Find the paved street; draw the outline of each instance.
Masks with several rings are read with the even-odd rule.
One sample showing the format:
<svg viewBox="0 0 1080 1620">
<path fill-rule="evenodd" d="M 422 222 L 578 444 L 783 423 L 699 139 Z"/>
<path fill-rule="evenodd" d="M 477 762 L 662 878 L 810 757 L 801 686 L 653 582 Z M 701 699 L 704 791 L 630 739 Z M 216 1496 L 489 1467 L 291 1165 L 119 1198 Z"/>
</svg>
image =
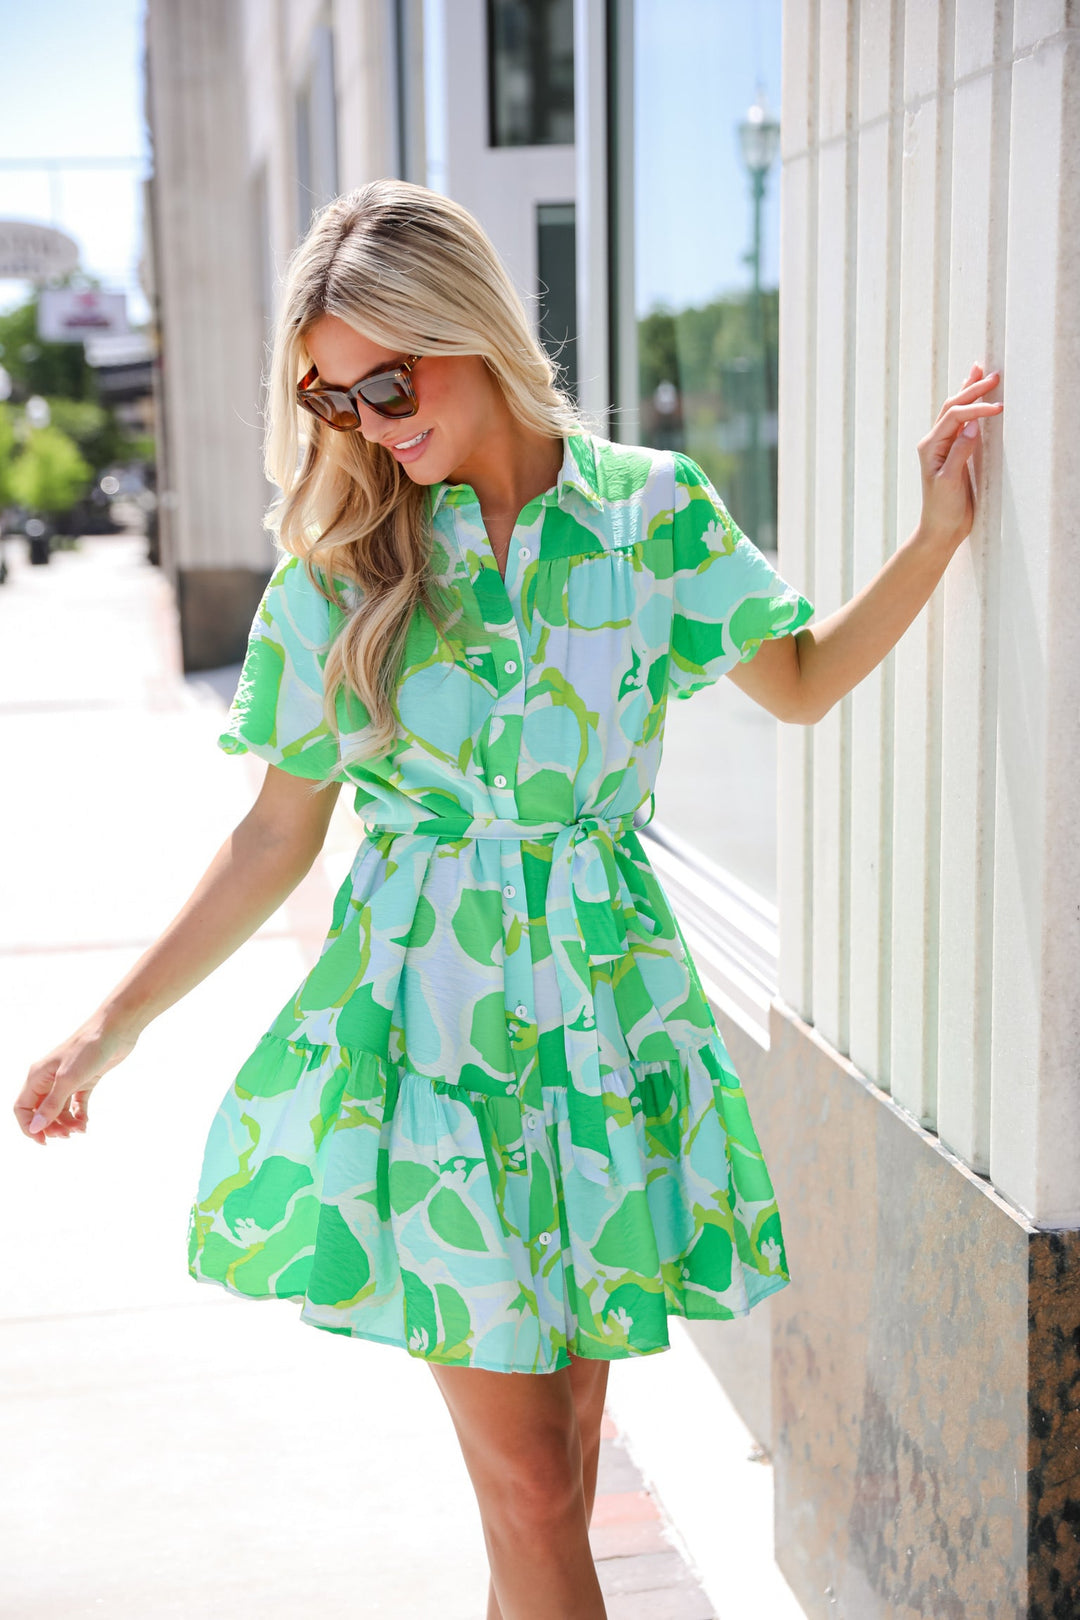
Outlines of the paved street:
<svg viewBox="0 0 1080 1620">
<path fill-rule="evenodd" d="M 230 1079 L 316 952 L 360 831 L 342 793 L 322 858 L 288 903 L 226 964 L 145 1032 L 132 1056 L 97 1086 L 86 1138 L 34 1147 L 9 1122 L 0 1133 L 0 1188 L 8 1260 L 0 1326 L 0 1513 L 6 1537 L 0 1615 L 16 1620 L 346 1619 L 381 1616 L 482 1620 L 487 1576 L 479 1518 L 449 1416 L 426 1366 L 393 1347 L 321 1333 L 299 1324 L 294 1303 L 243 1301 L 192 1282 L 186 1271 L 186 1221 L 209 1122 Z M 0 732 L 6 769 L 0 871 L 5 1093 L 12 1101 L 29 1064 L 77 1026 L 174 914 L 257 789 L 262 763 L 224 755 L 213 744 L 238 671 L 181 677 L 171 591 L 134 536 L 90 540 L 31 570 L 19 539 L 5 542 L 12 575 L 0 591 Z M 613 1367 L 594 1540 L 613 1620 L 799 1620 L 800 1613 L 770 1560 L 771 1470 L 748 1460 L 752 1442 L 676 1322 L 671 1352 Z"/>
</svg>

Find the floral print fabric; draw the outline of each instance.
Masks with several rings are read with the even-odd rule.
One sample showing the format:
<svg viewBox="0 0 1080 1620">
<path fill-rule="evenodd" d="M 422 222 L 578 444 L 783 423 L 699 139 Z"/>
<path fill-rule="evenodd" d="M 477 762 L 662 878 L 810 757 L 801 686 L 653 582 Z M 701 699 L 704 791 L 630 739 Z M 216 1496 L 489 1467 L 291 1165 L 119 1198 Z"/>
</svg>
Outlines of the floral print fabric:
<svg viewBox="0 0 1080 1620">
<path fill-rule="evenodd" d="M 388 754 L 347 768 L 366 836 L 337 895 L 322 951 L 228 1088 L 210 1131 L 189 1230 L 190 1275 L 248 1296 L 294 1298 L 309 1325 L 396 1344 L 429 1361 L 532 1373 L 555 1371 L 575 1355 L 609 1359 L 665 1349 L 668 1316 L 735 1318 L 789 1281 L 775 1196 L 742 1090 L 638 827 L 651 817 L 668 701 L 693 695 L 772 638 L 794 632 L 814 610 L 737 528 L 701 467 L 686 455 L 621 445 L 584 431 L 567 435 L 558 482 L 521 510 L 501 578 L 472 486 L 438 483 L 429 494 L 434 570 L 461 614 L 444 630 L 419 611 L 411 622 L 396 694 L 398 737 Z M 274 571 L 253 622 L 242 674 L 220 746 L 321 781 L 368 719 L 354 695 L 337 695 L 340 741 L 322 719 L 322 662 L 344 614 L 313 589 L 302 562 L 286 556 Z"/>
</svg>

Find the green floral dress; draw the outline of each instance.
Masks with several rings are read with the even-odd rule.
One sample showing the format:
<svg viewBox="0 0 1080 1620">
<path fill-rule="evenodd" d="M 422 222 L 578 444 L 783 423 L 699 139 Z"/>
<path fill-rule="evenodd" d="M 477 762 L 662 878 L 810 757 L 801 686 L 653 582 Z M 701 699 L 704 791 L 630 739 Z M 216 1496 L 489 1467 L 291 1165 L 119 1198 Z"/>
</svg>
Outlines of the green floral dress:
<svg viewBox="0 0 1080 1620">
<path fill-rule="evenodd" d="M 687 698 L 814 612 L 738 529 L 700 466 L 686 455 L 617 444 L 586 431 L 567 435 L 558 483 L 523 507 L 501 577 L 472 486 L 440 483 L 429 490 L 434 568 L 461 614 L 444 630 L 418 611 L 410 626 L 397 693 L 398 737 L 388 754 L 348 768 L 366 834 L 337 896 L 322 951 L 231 1083 L 211 1126 L 189 1229 L 189 1273 L 242 1295 L 302 1301 L 301 1320 L 325 1330 L 391 1343 L 432 1362 L 531 1373 L 555 1371 L 577 1356 L 608 1360 L 666 1349 L 668 1315 L 728 1320 L 789 1282 L 779 1212 L 742 1089 L 637 826 L 650 818 L 669 698 Z M 221 746 L 317 781 L 355 744 L 368 716 L 353 694 L 337 694 L 340 740 L 322 720 L 322 663 L 344 616 L 313 588 L 301 561 L 284 557 L 265 588 Z"/>
</svg>

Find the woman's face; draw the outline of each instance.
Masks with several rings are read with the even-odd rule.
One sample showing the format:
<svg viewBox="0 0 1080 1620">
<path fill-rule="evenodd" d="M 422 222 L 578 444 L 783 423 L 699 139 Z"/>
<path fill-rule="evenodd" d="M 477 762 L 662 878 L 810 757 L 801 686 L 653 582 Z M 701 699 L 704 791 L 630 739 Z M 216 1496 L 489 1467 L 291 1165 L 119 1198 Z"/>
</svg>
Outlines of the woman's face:
<svg viewBox="0 0 1080 1620">
<path fill-rule="evenodd" d="M 420 407 L 413 417 L 387 419 L 357 398 L 361 432 L 367 440 L 380 444 L 397 459 L 412 481 L 429 486 L 445 478 L 454 481 L 454 471 L 466 463 L 477 444 L 489 434 L 505 410 L 496 381 L 480 355 L 453 356 L 425 355 L 415 361 L 410 375 Z M 323 384 L 346 389 L 362 378 L 405 360 L 408 351 L 389 350 L 368 340 L 335 315 L 322 315 L 308 331 L 305 344 Z M 427 435 L 418 447 L 397 453 L 394 448 L 425 431 Z"/>
</svg>

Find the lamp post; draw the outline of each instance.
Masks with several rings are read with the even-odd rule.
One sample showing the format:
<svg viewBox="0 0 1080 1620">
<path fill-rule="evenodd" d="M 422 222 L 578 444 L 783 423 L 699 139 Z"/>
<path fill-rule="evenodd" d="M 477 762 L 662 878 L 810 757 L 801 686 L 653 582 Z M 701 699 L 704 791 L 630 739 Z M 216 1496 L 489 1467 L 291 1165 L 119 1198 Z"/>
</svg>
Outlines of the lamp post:
<svg viewBox="0 0 1080 1620">
<path fill-rule="evenodd" d="M 780 126 L 770 115 L 765 101 L 763 87 L 759 84 L 755 101 L 738 127 L 741 154 L 751 180 L 753 208 L 753 248 L 744 258 L 751 264 L 753 277 L 752 318 L 758 358 L 756 396 L 751 413 L 751 485 L 753 496 L 750 533 L 755 539 L 761 532 L 771 505 L 769 483 L 767 448 L 762 442 L 761 427 L 766 404 L 765 336 L 761 286 L 762 207 L 767 177 L 778 153 Z"/>
</svg>

